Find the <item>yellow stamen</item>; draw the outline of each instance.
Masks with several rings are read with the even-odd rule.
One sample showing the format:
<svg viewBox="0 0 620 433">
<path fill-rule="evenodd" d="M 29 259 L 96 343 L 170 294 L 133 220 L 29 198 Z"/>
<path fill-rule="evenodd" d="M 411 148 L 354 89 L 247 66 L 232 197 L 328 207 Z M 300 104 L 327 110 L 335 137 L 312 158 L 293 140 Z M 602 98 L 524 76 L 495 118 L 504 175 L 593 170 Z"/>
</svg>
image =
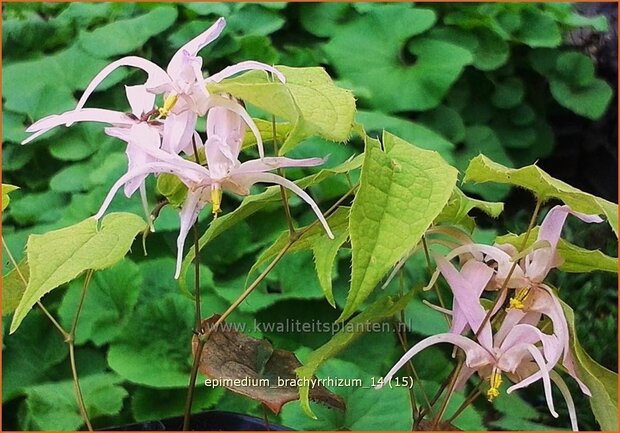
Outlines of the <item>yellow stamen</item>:
<svg viewBox="0 0 620 433">
<path fill-rule="evenodd" d="M 178 100 L 178 95 L 174 94 L 167 97 L 164 102 L 164 106 L 161 108 L 159 108 L 159 118 L 164 116 L 168 116 L 176 104 Z"/>
<path fill-rule="evenodd" d="M 218 188 L 216 189 L 212 189 L 211 194 L 212 208 L 212 212 L 215 216 L 216 215 L 221 212 L 221 209 L 220 204 L 221 206 L 222 190 Z"/>
<path fill-rule="evenodd" d="M 490 384 L 490 388 L 487 392 L 488 401 L 492 402 L 494 398 L 498 397 L 500 393 L 499 388 L 502 383 L 502 378 L 500 372 L 494 371 L 489 379 Z"/>
<path fill-rule="evenodd" d="M 530 288 L 528 287 L 517 290 L 515 296 L 509 299 L 509 305 L 508 309 L 517 309 L 521 310 L 525 307 L 524 302 L 530 292 Z"/>
</svg>

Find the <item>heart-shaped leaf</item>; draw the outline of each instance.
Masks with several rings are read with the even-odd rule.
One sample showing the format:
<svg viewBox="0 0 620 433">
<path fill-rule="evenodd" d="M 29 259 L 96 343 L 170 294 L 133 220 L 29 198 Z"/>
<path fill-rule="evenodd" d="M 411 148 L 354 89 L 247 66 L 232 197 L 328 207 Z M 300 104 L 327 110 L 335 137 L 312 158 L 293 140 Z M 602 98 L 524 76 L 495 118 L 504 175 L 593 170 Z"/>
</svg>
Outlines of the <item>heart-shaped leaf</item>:
<svg viewBox="0 0 620 433">
<path fill-rule="evenodd" d="M 74 279 L 85 270 L 100 270 L 111 266 L 125 256 L 132 244 L 134 237 L 146 227 L 144 221 L 134 214 L 122 213 L 111 213 L 104 218 L 99 229 L 94 218 L 87 219 L 75 225 L 41 235 L 30 235 L 26 248 L 30 272 L 30 278 L 23 296 L 16 310 L 11 324 L 10 333 L 14 332 L 35 303 L 51 290 Z"/>
</svg>

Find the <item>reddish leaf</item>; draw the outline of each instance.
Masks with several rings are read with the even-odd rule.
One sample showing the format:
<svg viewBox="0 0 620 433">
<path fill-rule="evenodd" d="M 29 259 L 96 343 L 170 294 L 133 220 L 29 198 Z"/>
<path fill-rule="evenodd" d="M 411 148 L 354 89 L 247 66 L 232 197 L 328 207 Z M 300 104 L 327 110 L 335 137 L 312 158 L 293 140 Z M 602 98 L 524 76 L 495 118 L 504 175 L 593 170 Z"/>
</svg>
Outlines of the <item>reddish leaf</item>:
<svg viewBox="0 0 620 433">
<path fill-rule="evenodd" d="M 294 370 L 302 365 L 293 353 L 278 349 L 274 349 L 270 342 L 253 338 L 222 325 L 213 330 L 203 349 L 198 370 L 210 378 L 212 386 L 216 382 L 230 390 L 261 402 L 277 414 L 284 404 L 299 398 L 298 380 Z M 310 400 L 325 404 L 344 411 L 345 405 L 343 400 L 319 383 L 314 383 L 310 390 Z M 203 329 L 209 330 L 219 317 L 216 315 L 202 322 Z M 196 352 L 198 345 L 198 337 L 194 336 L 191 351 Z"/>
</svg>

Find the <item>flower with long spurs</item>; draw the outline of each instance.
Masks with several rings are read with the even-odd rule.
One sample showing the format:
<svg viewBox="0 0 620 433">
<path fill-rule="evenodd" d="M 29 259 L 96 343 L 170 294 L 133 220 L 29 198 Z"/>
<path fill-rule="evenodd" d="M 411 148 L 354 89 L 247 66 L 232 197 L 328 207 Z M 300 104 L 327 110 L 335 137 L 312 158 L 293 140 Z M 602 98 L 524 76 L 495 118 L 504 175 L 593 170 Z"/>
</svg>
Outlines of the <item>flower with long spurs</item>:
<svg viewBox="0 0 620 433">
<path fill-rule="evenodd" d="M 529 323 L 536 321 L 543 315 L 549 317 L 553 326 L 553 333 L 558 337 L 563 349 L 562 363 L 566 368 L 568 372 L 578 383 L 582 391 L 587 395 L 591 395 L 589 389 L 579 380 L 569 348 L 569 335 L 567 322 L 560 303 L 553 290 L 543 282 L 551 269 L 561 264 L 561 259 L 557 253 L 557 247 L 563 226 L 569 214 L 573 215 L 583 221 L 589 223 L 599 223 L 603 220 L 596 215 L 591 215 L 575 212 L 567 205 L 552 207 L 541 224 L 538 234 L 536 244 L 542 245 L 526 255 L 521 261 L 521 267 L 524 271 L 525 283 L 516 290 L 515 296 L 510 299 L 509 307 L 504 320 L 507 324 Z M 502 245 L 503 249 L 509 252 L 514 257 L 518 256 L 516 249 L 510 245 Z"/>
<path fill-rule="evenodd" d="M 279 168 L 292 167 L 308 167 L 320 165 L 325 161 L 321 158 L 293 159 L 282 157 L 269 157 L 248 161 L 241 163 L 238 159 L 242 144 L 246 125 L 244 119 L 235 112 L 221 107 L 215 107 L 209 111 L 207 118 L 207 140 L 204 144 L 208 168 L 175 155 L 179 162 L 169 161 L 156 164 L 148 164 L 128 173 L 116 182 L 110 191 L 97 217 L 101 217 L 118 189 L 127 182 L 146 173 L 155 173 L 168 172 L 176 175 L 188 188 L 188 193 L 180 212 L 180 231 L 177 240 L 177 265 L 174 278 L 179 278 L 185 240 L 189 230 L 206 204 L 211 202 L 214 215 L 221 211 L 222 190 L 228 190 L 239 195 L 249 195 L 251 185 L 261 182 L 281 185 L 289 189 L 310 205 L 329 237 L 333 239 L 333 235 L 318 206 L 310 196 L 293 182 L 269 171 Z M 192 169 L 187 169 L 187 164 L 191 164 Z M 196 147 L 204 145 L 200 141 Z"/>
<path fill-rule="evenodd" d="M 144 70 L 148 76 L 144 85 L 149 92 L 164 95 L 164 104 L 159 110 L 160 116 L 168 118 L 164 125 L 162 148 L 172 153 L 184 152 L 192 155 L 192 138 L 198 115 L 204 115 L 213 105 L 221 105 L 235 112 L 243 118 L 257 137 L 260 157 L 265 156 L 258 129 L 251 118 L 239 104 L 226 98 L 222 98 L 218 95 L 210 95 L 206 89 L 206 82 L 217 82 L 243 71 L 252 70 L 263 70 L 273 73 L 280 81 L 285 82 L 285 77 L 274 67 L 256 61 L 245 61 L 228 67 L 206 79 L 202 75 L 202 58 L 198 57 L 198 52 L 218 37 L 226 25 L 225 18 L 220 18 L 208 29 L 184 45 L 174 54 L 165 70 L 147 59 L 135 56 L 127 56 L 113 62 L 100 71 L 87 87 L 77 105 L 77 111 L 82 108 L 92 93 L 102 81 L 116 69 L 123 66 L 135 67 Z"/>
<path fill-rule="evenodd" d="M 553 356 L 561 348 L 556 336 L 544 334 L 534 326 L 527 324 L 519 324 L 511 327 L 502 339 L 492 335 L 490 324 L 486 323 L 481 332 L 481 338 L 476 342 L 464 336 L 452 333 L 443 333 L 425 338 L 408 350 L 386 375 L 376 388 L 380 388 L 389 382 L 396 373 L 415 355 L 429 346 L 441 343 L 449 343 L 465 351 L 465 363 L 456 379 L 456 387 L 462 386 L 475 372 L 484 380 L 489 382 L 487 397 L 490 401 L 499 396 L 499 388 L 502 383 L 502 376 L 506 375 L 515 384 L 507 389 L 509 394 L 527 380 L 527 385 L 533 382 L 529 378 L 536 374 L 542 380 L 547 403 L 550 413 L 555 417 L 559 417 L 554 407 L 551 389 L 551 381 L 556 383 L 567 402 L 573 430 L 577 431 L 576 415 L 573 401 L 562 378 L 552 370 L 554 365 L 545 358 Z"/>
<path fill-rule="evenodd" d="M 158 162 L 174 161 L 178 164 L 183 164 L 178 158 L 160 149 L 163 126 L 161 122 L 149 119 L 156 111 L 154 109 L 155 95 L 147 91 L 143 85 L 125 86 L 126 94 L 132 113 L 127 113 L 104 109 L 92 108 L 84 108 L 46 117 L 32 124 L 26 131 L 33 133 L 21 143 L 26 144 L 50 130 L 61 125 L 72 124 L 76 122 L 98 122 L 112 125 L 105 128 L 105 134 L 117 138 L 127 143 L 126 153 L 128 158 L 128 173 L 147 164 Z M 149 212 L 147 206 L 144 181 L 148 174 L 146 173 L 133 179 L 125 184 L 124 192 L 127 197 L 133 195 L 139 188 L 145 213 L 151 225 Z"/>
</svg>

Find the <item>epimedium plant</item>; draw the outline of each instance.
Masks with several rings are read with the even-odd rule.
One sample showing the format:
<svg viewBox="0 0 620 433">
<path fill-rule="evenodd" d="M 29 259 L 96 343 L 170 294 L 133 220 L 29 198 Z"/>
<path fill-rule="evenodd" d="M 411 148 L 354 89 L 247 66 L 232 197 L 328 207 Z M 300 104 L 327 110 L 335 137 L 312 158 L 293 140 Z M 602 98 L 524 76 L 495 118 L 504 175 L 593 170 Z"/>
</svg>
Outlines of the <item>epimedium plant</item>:
<svg viewBox="0 0 620 433">
<path fill-rule="evenodd" d="M 535 224 L 542 204 L 551 199 L 561 200 L 575 212 L 603 215 L 617 232 L 617 206 L 558 182 L 533 165 L 516 171 L 481 157 L 471 160 L 464 180 L 519 186 L 533 191 L 537 204 L 530 226 L 520 239 L 503 238 L 501 248 L 478 245 L 469 238 L 476 223 L 468 214 L 474 207 L 496 217 L 501 211 L 501 204 L 470 199 L 456 187 L 457 172 L 435 152 L 421 149 L 388 132 L 378 139 L 367 135 L 362 126 L 354 122 L 355 106 L 352 94 L 335 86 L 322 69 L 275 67 L 245 62 L 242 66 L 267 70 L 219 80 L 217 73 L 203 78 L 197 51 L 221 30 L 222 20 L 206 35 L 187 44 L 165 72 L 133 56 L 124 63 L 148 69 L 149 77 L 143 86 L 126 88 L 132 114 L 103 112 L 81 107 L 34 123 L 29 132 L 42 133 L 54 126 L 88 120 L 109 123 L 106 133 L 127 142 L 128 170 L 113 187 L 111 194 L 124 185 L 127 195 L 139 190 L 150 173 L 158 174 L 157 189 L 167 199 L 146 215 L 148 224 L 153 214 L 155 229 L 164 208 L 178 208 L 182 227 L 177 241 L 180 288 L 194 300 L 195 322 L 186 320 L 193 308 L 159 281 L 162 305 L 179 319 L 166 322 L 174 335 L 193 328 L 197 334 L 185 418 L 191 413 L 195 379 L 204 354 L 219 348 L 208 343 L 220 329 L 203 327 L 203 308 L 219 314 L 218 325 L 253 301 L 268 305 L 269 292 L 260 288 L 286 259 L 302 257 L 288 266 L 294 280 L 313 254 L 317 282 L 329 303 L 342 308 L 338 323 L 363 310 L 347 323 L 369 323 L 391 319 L 424 297 L 412 290 L 405 294 L 403 272 L 420 254 L 437 263 L 451 291 L 443 293 L 454 301 L 444 304 L 437 286 L 440 315 L 452 316 L 449 338 L 465 347 L 465 358 L 458 354 L 455 371 L 430 399 L 423 396 L 437 390 L 410 366 L 416 380 L 410 395 L 402 388 L 347 390 L 346 405 L 320 417 L 329 428 L 365 428 L 385 426 L 376 412 L 364 423 L 364 406 L 375 399 L 398 398 L 412 415 L 403 417 L 401 404 L 391 416 L 406 430 L 413 425 L 435 428 L 458 422 L 481 392 L 491 399 L 503 390 L 499 370 L 524 376 L 537 370 L 547 385 L 556 365 L 578 378 L 590 395 L 594 413 L 603 428 L 614 428 L 615 375 L 592 362 L 576 342 L 569 306 L 562 310 L 541 308 L 539 298 L 558 304 L 558 293 L 527 272 L 546 257 L 546 267 L 557 266 L 556 251 L 563 260 L 562 269 L 583 272 L 615 269 L 616 259 L 557 240 L 562 225 L 552 217 L 569 209 L 551 210 L 535 236 Z M 99 372 L 78 381 L 75 342 L 91 339 L 96 346 L 112 341 L 107 362 L 117 373 L 135 383 L 162 389 L 162 401 L 189 380 L 183 355 L 149 375 L 128 359 L 128 353 L 144 363 L 157 362 L 145 349 L 165 333 L 152 324 L 153 335 L 144 336 L 142 325 L 162 311 L 153 305 L 143 309 L 128 326 L 134 335 L 115 336 L 113 326 L 95 335 L 79 334 L 82 325 L 96 329 L 115 320 L 105 318 L 97 301 L 123 300 L 129 309 L 139 303 L 136 290 L 127 298 L 118 293 L 120 287 L 135 285 L 113 279 L 138 273 L 128 264 L 117 273 L 93 272 L 112 266 L 126 254 L 136 234 L 152 230 L 134 214 L 103 214 L 103 209 L 97 215 L 100 225 L 91 218 L 71 227 L 28 238 L 25 262 L 14 261 L 5 290 L 15 309 L 11 330 L 15 330 L 35 304 L 50 317 L 67 343 L 74 384 L 78 384 L 78 405 L 83 419 L 116 413 L 126 393 L 116 376 Z M 249 272 L 228 284 L 218 284 L 214 275 L 199 264 L 213 255 L 241 229 L 252 229 L 257 212 L 281 206 L 288 230 L 266 234 L 265 249 Z M 265 172 L 288 166 L 311 166 L 324 162 L 316 158 L 295 160 L 282 156 L 303 146 L 314 136 L 339 142 L 357 136 L 364 144 L 364 154 L 291 183 L 279 174 Z M 298 229 L 292 218 L 287 190 L 276 186 L 247 196 L 237 207 L 214 218 L 200 238 L 196 222 L 205 205 L 216 215 L 237 195 L 247 195 L 255 181 L 280 183 L 310 203 L 324 227 L 315 222 Z M 532 345 L 512 352 L 519 365 L 506 367 L 482 333 L 496 332 L 493 343 L 502 344 L 500 324 L 510 317 L 533 334 Z M 311 379 L 324 362 L 347 349 L 362 333 L 344 330 L 313 352 L 297 351 L 305 363 L 296 370 L 298 377 Z M 59 323 L 40 302 L 43 295 L 85 273 L 82 289 L 62 300 Z M 347 189 L 333 197 L 335 204 L 323 214 L 302 189 L 324 185 L 340 177 Z M 346 300 L 338 299 L 333 289 L 334 266 L 340 256 L 350 254 L 351 282 Z M 35 412 L 51 389 L 34 386 L 28 392 L 32 426 L 48 426 Z M 469 397 L 454 395 L 467 368 L 482 374 Z M 282 419 L 319 429 L 309 418 L 301 422 L 294 402 L 283 408 Z M 331 374 L 367 376 L 358 365 L 331 363 Z M 133 403 L 134 413 L 147 412 L 148 395 L 138 390 Z M 207 116 L 207 141 L 194 132 L 196 116 Z M 310 388 L 300 386 L 301 408 L 311 416 Z M 195 399 L 203 405 L 218 398 L 197 387 Z M 186 253 L 183 241 L 193 225 L 196 231 L 194 245 Z M 441 258 L 459 247 L 459 268 Z M 216 295 L 200 300 L 205 277 Z M 262 119 L 252 120 L 238 101 L 255 108 Z M 258 149 L 258 159 L 239 162 L 241 148 L 251 154 Z M 497 296 L 479 297 L 489 280 Z M 272 142 L 274 156 L 264 157 L 263 141 Z M 81 423 L 79 415 L 60 427 L 77 428 Z M 422 346 L 422 341 L 410 348 L 407 359 Z M 532 316 L 538 313 L 550 318 L 539 323 Z M 475 286 L 462 281 L 489 278 Z M 463 300 L 466 290 L 476 291 L 476 296 Z M 50 345 L 54 359 L 65 359 Z M 154 93 L 165 94 L 156 107 Z M 390 369 L 382 367 L 372 374 L 383 375 Z M 10 191 L 3 187 L 3 208 Z M 173 272 L 158 277 L 172 282 Z M 542 235 L 551 224 L 555 235 Z M 402 295 L 393 294 L 396 279 Z M 406 335 L 397 334 L 407 350 Z M 384 283 L 389 293 L 375 290 Z M 511 241 L 518 251 L 504 246 Z M 508 299 L 507 310 L 498 308 Z M 194 263 L 193 279 L 187 278 Z M 534 371 L 529 357 L 538 363 Z M 250 283 L 254 271 L 261 273 Z"/>
</svg>

